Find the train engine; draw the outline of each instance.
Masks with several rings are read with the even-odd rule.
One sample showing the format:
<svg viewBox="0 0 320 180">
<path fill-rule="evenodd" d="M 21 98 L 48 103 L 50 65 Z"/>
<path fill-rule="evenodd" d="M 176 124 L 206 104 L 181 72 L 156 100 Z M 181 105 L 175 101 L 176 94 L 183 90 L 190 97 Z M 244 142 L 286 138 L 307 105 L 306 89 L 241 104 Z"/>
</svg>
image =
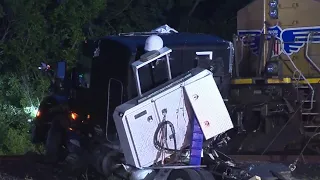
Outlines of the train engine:
<svg viewBox="0 0 320 180">
<path fill-rule="evenodd" d="M 320 153 L 317 149 L 319 143 L 316 137 L 319 127 L 319 99 L 317 95 L 320 79 L 319 58 L 320 54 L 320 23 L 313 18 L 319 14 L 320 1 L 316 0 L 256 0 L 237 12 L 237 33 L 234 37 L 235 53 L 235 60 L 231 91 L 229 104 L 232 110 L 232 116 L 236 123 L 237 129 L 235 133 L 239 139 L 231 148 L 238 153 L 255 153 L 260 154 L 285 152 L 295 154 L 304 150 L 309 153 Z"/>
</svg>

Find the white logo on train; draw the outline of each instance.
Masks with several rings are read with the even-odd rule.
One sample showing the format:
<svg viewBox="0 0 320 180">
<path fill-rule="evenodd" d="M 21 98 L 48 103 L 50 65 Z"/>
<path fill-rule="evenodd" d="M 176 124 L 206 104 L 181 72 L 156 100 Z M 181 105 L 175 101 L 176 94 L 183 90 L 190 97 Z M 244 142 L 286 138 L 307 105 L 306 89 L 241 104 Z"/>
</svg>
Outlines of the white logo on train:
<svg viewBox="0 0 320 180">
<path fill-rule="evenodd" d="M 320 26 L 305 27 L 301 27 L 282 29 L 279 25 L 273 26 L 268 28 L 268 34 L 275 36 L 275 40 L 273 52 L 273 56 L 278 56 L 283 53 L 290 55 L 294 53 L 299 52 L 302 47 L 304 47 L 307 42 L 312 43 L 320 43 Z M 248 36 L 252 38 L 244 38 L 243 41 L 244 45 L 249 46 L 254 55 L 258 55 L 260 47 L 260 37 L 264 30 L 238 30 L 238 36 L 243 37 Z"/>
</svg>

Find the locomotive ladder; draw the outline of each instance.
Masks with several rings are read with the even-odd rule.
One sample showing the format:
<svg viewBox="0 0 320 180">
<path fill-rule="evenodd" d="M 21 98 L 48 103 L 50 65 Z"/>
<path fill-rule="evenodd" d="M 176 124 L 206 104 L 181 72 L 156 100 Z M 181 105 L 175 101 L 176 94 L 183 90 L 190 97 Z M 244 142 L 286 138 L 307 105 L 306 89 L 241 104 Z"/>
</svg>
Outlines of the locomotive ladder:
<svg viewBox="0 0 320 180">
<path fill-rule="evenodd" d="M 316 101 L 314 95 L 315 97 L 315 92 L 314 88 L 297 67 L 291 58 L 288 54 L 286 54 L 289 60 L 293 66 L 295 70 L 294 69 L 293 78 L 295 87 L 297 90 L 297 101 L 301 102 L 301 106 L 302 107 L 297 110 L 301 110 L 301 122 L 303 126 L 303 133 L 308 137 L 310 137 L 314 135 L 316 129 L 320 128 L 320 124 L 318 121 L 317 123 L 317 118 L 320 114 L 320 113 L 313 111 L 315 110 L 314 105 Z M 311 65 L 320 73 L 320 69 L 309 56 L 309 44 L 312 42 L 311 37 L 316 34 L 314 33 L 309 33 L 307 40 L 305 51 L 305 56 Z"/>
<path fill-rule="evenodd" d="M 314 105 L 315 100 L 314 99 L 314 92 L 315 92 L 313 87 L 303 74 L 297 67 L 290 56 L 290 55 L 286 54 L 288 58 L 294 69 L 292 80 L 294 80 L 294 85 L 297 90 L 297 100 L 301 103 L 301 107 L 298 108 L 297 111 L 301 110 L 301 119 L 303 127 L 303 133 L 307 135 L 307 136 L 311 135 L 312 137 L 312 134 L 310 134 L 310 129 L 313 129 L 314 127 L 309 125 L 309 122 L 308 124 L 310 118 L 314 118 L 319 114 L 317 113 L 312 112 Z M 301 98 L 301 93 L 303 97 L 303 100 L 299 101 Z M 303 81 L 303 83 L 300 82 Z"/>
<path fill-rule="evenodd" d="M 310 84 L 309 82 L 304 80 L 304 84 L 302 83 L 304 85 L 297 86 L 298 93 L 299 95 L 299 91 L 303 93 L 300 94 L 304 95 L 304 97 L 308 96 L 308 93 L 311 94 L 311 99 L 302 101 L 303 105 L 303 107 L 305 107 L 309 105 L 309 108 L 302 108 L 301 117 L 302 115 L 301 119 L 303 124 L 305 136 L 312 137 L 320 127 L 320 123 L 318 118 L 320 114 L 320 113 L 315 111 L 314 104 L 316 101 L 314 98 L 315 93 L 314 89 Z M 312 40 L 314 36 L 319 36 L 320 32 L 312 32 L 308 34 L 305 51 L 305 56 L 308 61 L 317 72 L 320 73 L 320 69 L 317 65 L 311 58 L 309 53 L 310 51 L 309 45 L 311 44 L 313 40 Z M 312 87 L 312 89 L 309 88 Z"/>
</svg>

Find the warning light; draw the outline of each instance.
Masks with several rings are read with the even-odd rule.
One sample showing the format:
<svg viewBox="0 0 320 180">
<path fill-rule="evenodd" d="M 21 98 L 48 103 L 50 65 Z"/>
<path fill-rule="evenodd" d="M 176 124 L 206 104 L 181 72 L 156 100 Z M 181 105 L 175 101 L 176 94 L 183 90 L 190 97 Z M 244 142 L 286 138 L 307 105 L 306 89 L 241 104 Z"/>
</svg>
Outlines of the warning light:
<svg viewBox="0 0 320 180">
<path fill-rule="evenodd" d="M 78 118 L 78 114 L 73 112 L 71 113 L 71 117 L 74 121 L 75 120 Z"/>
<path fill-rule="evenodd" d="M 36 117 L 40 117 L 40 113 L 41 114 L 39 110 L 38 110 L 36 114 Z"/>
</svg>

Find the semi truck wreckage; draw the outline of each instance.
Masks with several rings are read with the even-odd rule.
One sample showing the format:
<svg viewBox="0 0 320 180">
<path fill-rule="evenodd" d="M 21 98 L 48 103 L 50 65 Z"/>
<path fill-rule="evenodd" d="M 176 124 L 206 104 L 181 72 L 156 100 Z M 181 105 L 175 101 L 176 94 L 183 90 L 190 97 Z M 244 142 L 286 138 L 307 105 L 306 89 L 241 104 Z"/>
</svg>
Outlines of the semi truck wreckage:
<svg viewBox="0 0 320 180">
<path fill-rule="evenodd" d="M 113 114 L 114 126 L 116 130 L 116 136 L 108 131 L 110 124 L 106 123 L 106 133 L 105 138 L 96 133 L 87 132 L 92 126 L 88 125 L 84 128 L 71 123 L 64 128 L 57 129 L 49 128 L 49 134 L 53 131 L 52 136 L 62 138 L 63 134 L 58 134 L 58 130 L 67 129 L 69 142 L 57 141 L 67 147 L 68 151 L 66 159 L 71 167 L 82 166 L 81 162 L 86 161 L 107 177 L 113 174 L 122 174 L 121 178 L 136 179 L 191 179 L 204 179 L 213 180 L 215 176 L 219 176 L 231 179 L 248 179 L 254 176 L 236 167 L 236 165 L 229 157 L 214 149 L 214 146 L 221 146 L 227 139 L 225 132 L 234 127 L 223 98 L 221 95 L 212 71 L 193 64 L 194 68 L 179 74 L 172 70 L 172 48 L 164 47 L 162 37 L 153 34 L 147 36 L 144 49 L 146 53 L 142 54 L 139 59 L 131 64 L 136 92 L 137 96 L 117 106 Z M 161 73 L 167 76 L 160 77 L 168 81 L 146 91 L 144 76 L 141 72 L 151 65 L 156 66 L 162 67 Z M 54 152 L 58 154 L 58 150 L 61 145 L 53 143 L 48 134 L 46 142 L 47 156 L 51 157 Z M 213 59 L 212 51 L 197 51 L 195 55 L 207 62 Z M 232 57 L 233 53 L 232 43 L 225 41 L 220 42 L 226 49 L 227 55 Z M 79 112 L 75 113 L 67 110 L 71 120 L 81 116 Z M 51 115 L 62 118 L 66 109 Z M 54 118 L 49 124 L 55 125 Z M 58 77 L 64 77 L 60 73 L 56 73 Z M 171 37 L 179 34 L 166 34 Z M 39 109 L 41 113 L 44 102 Z M 59 63 L 61 69 L 63 63 Z M 75 108 L 69 105 L 69 109 Z M 172 73 L 176 73 L 174 78 Z M 84 161 L 81 157 L 86 157 Z"/>
<path fill-rule="evenodd" d="M 76 169 L 90 165 L 106 177 L 117 175 L 124 179 L 140 180 L 203 179 L 259 179 L 227 155 L 251 154 L 256 155 L 270 154 L 275 155 L 284 153 L 297 157 L 287 169 L 293 171 L 304 152 L 312 155 L 319 154 L 318 121 L 319 108 L 317 104 L 316 89 L 319 83 L 319 69 L 317 63 L 311 59 L 310 51 L 318 48 L 320 27 L 312 20 L 300 19 L 305 24 L 302 28 L 298 23 L 291 25 L 280 24 L 283 21 L 287 22 L 290 17 L 301 18 L 295 15 L 289 16 L 277 16 L 286 4 L 292 4 L 292 10 L 282 12 L 287 14 L 305 11 L 305 4 L 315 7 L 319 6 L 318 0 L 303 0 L 308 2 L 300 6 L 298 1 L 288 0 L 256 0 L 238 12 L 238 32 L 232 43 L 211 35 L 186 33 L 181 33 L 166 25 L 158 28 L 151 32 L 134 32 L 105 37 L 84 42 L 82 55 L 76 67 L 67 72 L 65 63 L 60 62 L 53 78 L 51 69 L 45 65 L 40 69 L 51 73 L 52 93 L 41 102 L 37 116 L 34 121 L 33 138 L 34 143 L 46 143 L 46 156 L 49 162 L 68 161 L 68 166 Z M 253 15 L 257 20 L 247 20 Z M 318 57 L 314 52 L 311 57 Z"/>
</svg>

